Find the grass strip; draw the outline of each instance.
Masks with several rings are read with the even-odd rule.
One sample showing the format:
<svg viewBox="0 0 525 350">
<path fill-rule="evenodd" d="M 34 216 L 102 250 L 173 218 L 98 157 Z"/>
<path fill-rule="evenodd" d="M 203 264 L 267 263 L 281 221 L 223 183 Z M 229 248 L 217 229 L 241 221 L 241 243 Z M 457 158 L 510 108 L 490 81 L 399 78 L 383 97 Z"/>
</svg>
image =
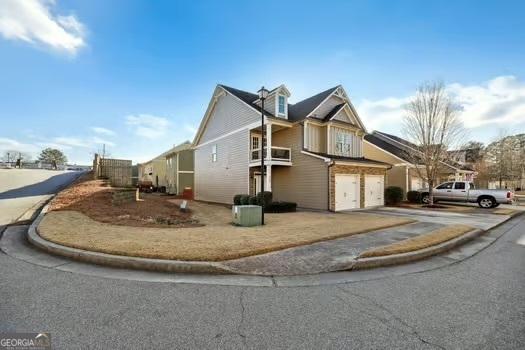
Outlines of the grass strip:
<svg viewBox="0 0 525 350">
<path fill-rule="evenodd" d="M 385 256 L 404 253 L 418 250 L 433 246 L 450 240 L 460 236 L 474 229 L 473 227 L 462 225 L 456 225 L 452 226 L 449 226 L 434 230 L 429 233 L 414 237 L 388 245 L 370 249 L 363 252 L 359 255 L 359 258 L 365 258 Z"/>
</svg>

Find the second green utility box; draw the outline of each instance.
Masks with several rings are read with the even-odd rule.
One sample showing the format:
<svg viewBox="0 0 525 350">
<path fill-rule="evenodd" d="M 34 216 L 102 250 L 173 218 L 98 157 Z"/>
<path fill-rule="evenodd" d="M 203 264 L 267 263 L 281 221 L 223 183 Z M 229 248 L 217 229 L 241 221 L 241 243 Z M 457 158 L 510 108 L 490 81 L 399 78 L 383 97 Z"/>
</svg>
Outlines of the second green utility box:
<svg viewBox="0 0 525 350">
<path fill-rule="evenodd" d="M 261 221 L 262 207 L 255 205 L 237 205 L 232 207 L 232 212 L 233 222 L 235 225 L 248 227 L 261 225 Z"/>
</svg>

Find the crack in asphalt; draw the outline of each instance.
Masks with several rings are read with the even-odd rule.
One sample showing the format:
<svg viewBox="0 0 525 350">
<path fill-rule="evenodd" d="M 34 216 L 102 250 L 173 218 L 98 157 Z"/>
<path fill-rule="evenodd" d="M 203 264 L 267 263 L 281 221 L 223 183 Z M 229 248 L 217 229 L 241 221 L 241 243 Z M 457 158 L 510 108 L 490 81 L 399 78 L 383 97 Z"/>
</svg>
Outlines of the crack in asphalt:
<svg viewBox="0 0 525 350">
<path fill-rule="evenodd" d="M 244 294 L 247 288 L 243 288 L 239 294 L 239 302 L 241 310 L 241 317 L 239 322 L 237 326 L 237 332 L 238 336 L 242 339 L 243 344 L 246 349 L 247 346 L 247 342 L 246 335 L 242 332 L 243 324 L 244 326 L 245 315 Z"/>
<path fill-rule="evenodd" d="M 409 330 L 409 332 L 406 332 L 406 330 L 398 327 L 392 327 L 389 323 L 388 325 L 389 320 L 381 317 L 373 313 L 367 312 L 366 310 L 359 308 L 358 309 L 365 314 L 377 320 L 386 326 L 402 332 L 407 333 L 415 337 L 421 342 L 428 345 L 444 350 L 446 350 L 446 348 L 438 344 L 430 342 L 422 337 L 416 329 L 401 318 L 393 313 L 392 311 L 385 307 L 381 304 L 373 299 L 354 293 L 342 288 L 341 286 L 335 286 L 345 294 L 360 298 L 366 301 L 372 305 L 372 306 L 385 312 L 393 319 L 401 324 Z M 348 305 L 347 301 L 343 298 L 339 296 L 335 296 L 346 304 Z M 355 307 L 355 304 L 349 304 L 350 305 Z"/>
</svg>

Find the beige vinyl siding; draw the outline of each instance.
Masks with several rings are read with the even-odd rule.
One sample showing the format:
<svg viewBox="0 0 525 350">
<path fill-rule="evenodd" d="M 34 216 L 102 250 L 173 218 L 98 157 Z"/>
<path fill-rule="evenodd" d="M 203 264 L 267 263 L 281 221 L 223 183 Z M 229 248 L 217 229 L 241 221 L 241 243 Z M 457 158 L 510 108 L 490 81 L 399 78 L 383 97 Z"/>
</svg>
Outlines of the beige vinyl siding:
<svg viewBox="0 0 525 350">
<path fill-rule="evenodd" d="M 166 172 L 167 186 L 166 184 L 167 190 L 167 192 L 171 194 L 177 194 L 177 154 L 171 154 L 166 157 L 166 159 L 167 167 Z"/>
<path fill-rule="evenodd" d="M 289 201 L 296 202 L 299 207 L 324 210 L 328 209 L 328 171 L 327 164 L 322 160 L 302 153 L 302 125 L 295 125 L 294 127 L 281 130 L 273 134 L 272 141 L 274 145 L 291 148 L 292 166 L 272 166 L 272 188 L 274 200 Z"/>
<path fill-rule="evenodd" d="M 212 111 L 202 136 L 198 144 L 211 140 L 260 120 L 260 114 L 229 93 L 219 98 Z"/>
<path fill-rule="evenodd" d="M 181 171 L 193 171 L 194 169 L 194 154 L 193 150 L 185 150 L 178 153 L 179 155 L 179 166 L 178 170 Z"/>
<path fill-rule="evenodd" d="M 406 193 L 409 189 L 407 187 L 407 166 L 395 166 L 388 170 L 387 173 L 385 187 L 392 186 L 396 186 L 402 188 L 404 194 L 404 198 L 406 198 Z M 408 186 L 411 186 L 409 181 Z"/>
<path fill-rule="evenodd" d="M 248 193 L 249 187 L 249 130 L 247 129 L 202 146 L 197 146 L 194 152 L 195 166 L 195 199 L 213 202 L 232 204 L 234 194 L 239 194 Z M 217 161 L 212 163 L 212 146 L 217 145 Z"/>
<path fill-rule="evenodd" d="M 344 156 L 353 157 L 362 157 L 363 154 L 362 149 L 362 145 L 363 141 L 361 137 L 356 135 L 355 132 L 347 129 L 331 126 L 329 134 L 330 140 L 329 144 L 330 144 L 329 154 Z M 336 147 L 337 137 L 337 133 L 342 133 L 350 135 L 351 141 L 350 152 L 339 152 Z"/>
<path fill-rule="evenodd" d="M 182 194 L 185 188 L 194 188 L 194 174 L 192 173 L 179 173 L 178 178 L 179 185 L 178 188 L 178 194 Z"/>
<path fill-rule="evenodd" d="M 392 164 L 404 163 L 405 161 L 392 155 L 381 149 L 363 140 L 363 153 L 364 157 L 370 159 L 387 163 Z"/>
<path fill-rule="evenodd" d="M 321 126 L 309 123 L 305 129 L 305 148 L 313 152 L 326 153 L 326 139 L 327 131 L 326 126 Z"/>
<path fill-rule="evenodd" d="M 274 95 L 270 95 L 265 101 L 264 108 L 265 110 L 273 115 L 277 116 L 276 104 L 277 94 L 272 94 Z M 254 103 L 259 107 L 261 107 L 261 103 L 262 102 L 258 101 Z"/>
<path fill-rule="evenodd" d="M 318 118 L 323 118 L 337 105 L 343 103 L 343 101 L 341 98 L 334 96 L 329 97 L 326 101 L 316 108 L 312 114 L 313 115 L 314 115 Z"/>
</svg>

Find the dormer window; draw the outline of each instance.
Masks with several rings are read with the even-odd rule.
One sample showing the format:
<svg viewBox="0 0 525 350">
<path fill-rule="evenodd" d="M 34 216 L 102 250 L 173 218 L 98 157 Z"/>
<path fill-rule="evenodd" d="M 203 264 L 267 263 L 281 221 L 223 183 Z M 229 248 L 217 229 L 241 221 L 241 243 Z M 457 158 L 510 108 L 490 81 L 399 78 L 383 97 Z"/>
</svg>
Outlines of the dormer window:
<svg viewBox="0 0 525 350">
<path fill-rule="evenodd" d="M 284 115 L 285 113 L 285 96 L 279 95 L 278 98 L 278 114 L 280 114 Z"/>
</svg>

